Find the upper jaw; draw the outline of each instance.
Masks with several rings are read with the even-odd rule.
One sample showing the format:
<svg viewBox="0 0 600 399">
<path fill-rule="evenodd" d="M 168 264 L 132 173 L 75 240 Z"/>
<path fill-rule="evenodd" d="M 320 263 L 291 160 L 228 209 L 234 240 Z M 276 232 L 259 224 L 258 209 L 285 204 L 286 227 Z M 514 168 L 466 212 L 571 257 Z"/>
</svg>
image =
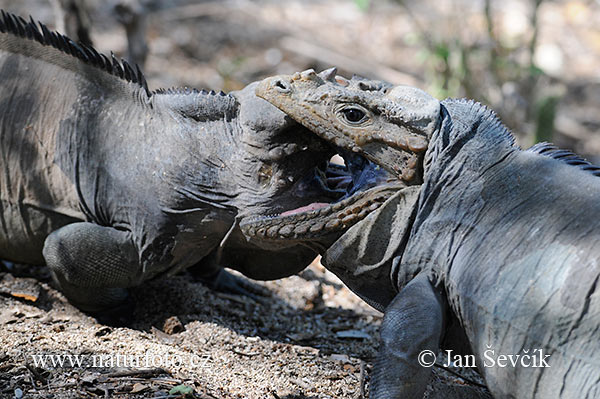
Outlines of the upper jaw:
<svg viewBox="0 0 600 399">
<path fill-rule="evenodd" d="M 438 100 L 419 89 L 407 86 L 392 86 L 384 82 L 354 77 L 349 80 L 335 75 L 336 71 L 332 68 L 317 74 L 312 69 L 292 75 L 282 75 L 265 79 L 256 86 L 256 95 L 268 101 L 325 140 L 337 146 L 360 154 L 376 164 L 380 165 L 408 184 L 418 184 L 422 160 L 430 138 L 439 127 L 441 116 L 441 106 Z M 364 128 L 350 128 L 336 120 L 334 108 L 342 104 L 351 102 L 366 105 L 373 113 L 379 124 Z"/>
</svg>

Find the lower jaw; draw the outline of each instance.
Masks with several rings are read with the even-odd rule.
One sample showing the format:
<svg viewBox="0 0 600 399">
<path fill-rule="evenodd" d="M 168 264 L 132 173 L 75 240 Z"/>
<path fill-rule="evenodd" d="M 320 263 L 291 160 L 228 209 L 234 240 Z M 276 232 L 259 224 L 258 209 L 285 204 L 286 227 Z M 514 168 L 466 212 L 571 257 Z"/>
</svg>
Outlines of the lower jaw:
<svg viewBox="0 0 600 399">
<path fill-rule="evenodd" d="M 257 238 L 261 240 L 314 240 L 344 231 L 377 209 L 390 197 L 395 193 L 406 186 L 403 182 L 395 182 L 374 187 L 356 194 L 350 197 L 333 204 L 323 203 L 314 203 L 292 210 L 284 212 L 279 215 L 258 220 L 243 221 L 240 226 L 245 235 L 250 238 Z"/>
</svg>

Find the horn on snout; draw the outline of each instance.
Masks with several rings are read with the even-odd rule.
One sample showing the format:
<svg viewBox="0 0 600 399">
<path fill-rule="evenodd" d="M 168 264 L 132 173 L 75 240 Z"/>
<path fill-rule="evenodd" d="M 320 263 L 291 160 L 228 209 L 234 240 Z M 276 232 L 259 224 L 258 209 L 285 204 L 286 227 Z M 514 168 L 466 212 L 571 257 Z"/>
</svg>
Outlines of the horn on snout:
<svg viewBox="0 0 600 399">
<path fill-rule="evenodd" d="M 337 72 L 337 68 L 333 67 L 328 69 L 324 70 L 318 74 L 319 77 L 325 81 L 334 82 L 335 82 L 335 77 Z"/>
</svg>

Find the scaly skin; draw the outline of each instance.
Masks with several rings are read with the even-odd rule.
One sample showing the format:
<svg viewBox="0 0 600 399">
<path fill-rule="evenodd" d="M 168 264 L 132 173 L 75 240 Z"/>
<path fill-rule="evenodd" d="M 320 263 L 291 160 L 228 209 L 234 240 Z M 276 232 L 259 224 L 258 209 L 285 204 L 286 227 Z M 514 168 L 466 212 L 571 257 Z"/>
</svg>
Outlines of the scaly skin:
<svg viewBox="0 0 600 399">
<path fill-rule="evenodd" d="M 439 101 L 419 89 L 406 86 L 393 87 L 382 82 L 355 78 L 348 80 L 335 76 L 335 69 L 331 69 L 318 74 L 311 70 L 291 75 L 283 75 L 265 79 L 257 86 L 256 94 L 270 102 L 320 136 L 338 146 L 363 155 L 396 175 L 408 184 L 418 184 L 420 175 L 419 166 L 432 133 L 437 127 L 440 110 Z"/>
<path fill-rule="evenodd" d="M 97 311 L 119 304 L 125 296 L 125 289 L 162 274 L 175 273 L 193 265 L 204 276 L 214 276 L 222 263 L 256 279 L 273 279 L 293 274 L 312 262 L 315 251 L 283 241 L 258 246 L 245 240 L 238 223 L 246 218 L 282 212 L 314 202 L 333 200 L 341 195 L 324 187 L 327 182 L 314 177 L 315 166 L 328 160 L 332 153 L 331 148 L 270 104 L 254 95 L 255 84 L 230 94 L 181 89 L 150 92 L 140 71 L 113 57 L 108 57 L 39 25 L 3 12 L 0 18 L 0 250 L 0 259 L 32 264 L 48 264 L 58 285 L 71 301 L 84 310 Z M 289 262 L 283 263 L 271 254 L 284 252 Z"/>
<path fill-rule="evenodd" d="M 430 361 L 440 348 L 453 351 L 454 356 L 471 354 L 494 397 L 515 399 L 600 398 L 600 346 L 597 335 L 600 322 L 600 302 L 598 293 L 600 246 L 600 218 L 591 215 L 600 215 L 600 169 L 571 153 L 542 143 L 524 151 L 514 145 L 514 139 L 492 111 L 472 101 L 451 99 L 438 103 L 430 98 L 420 112 L 432 117 L 419 127 L 411 124 L 415 114 L 411 101 L 400 95 L 387 113 L 381 106 L 382 92 L 368 93 L 344 82 L 316 78 L 312 70 L 298 75 L 268 79 L 259 85 L 257 93 L 318 134 L 337 144 L 363 153 L 376 163 L 391 169 L 389 152 L 369 153 L 369 143 L 388 133 L 399 138 L 395 148 L 405 150 L 407 124 L 419 130 L 428 143 L 422 166 L 422 183 L 399 191 L 371 215 L 353 226 L 323 254 L 323 263 L 359 295 L 385 313 L 381 331 L 380 353 L 375 363 L 370 393 L 373 399 L 421 398 L 431 373 L 418 360 Z M 426 98 L 419 90 L 401 87 L 388 92 L 412 93 L 421 101 Z M 351 117 L 352 127 L 340 119 Z M 356 110 L 340 115 L 337 109 Z M 369 141 L 370 130 L 378 136 Z M 413 168 L 407 162 L 397 167 Z M 394 145 L 393 136 L 384 142 Z"/>
<path fill-rule="evenodd" d="M 256 94 L 270 102 L 320 136 L 339 148 L 375 161 L 390 173 L 387 177 L 387 182 L 380 182 L 376 187 L 360 191 L 343 201 L 315 211 L 289 216 L 258 217 L 241 222 L 242 231 L 252 241 L 256 239 L 279 241 L 302 241 L 308 245 L 315 244 L 320 249 L 326 247 L 344 231 L 378 209 L 380 204 L 404 187 L 421 183 L 423 154 L 431 134 L 436 127 L 439 114 L 439 102 L 420 90 L 408 87 L 393 88 L 385 82 L 355 78 L 348 80 L 335 76 L 335 68 L 317 74 L 312 70 L 299 73 L 268 78 L 258 84 Z M 348 122 L 345 112 L 356 109 L 370 116 L 360 123 Z M 386 124 L 386 118 L 393 120 L 394 124 Z"/>
<path fill-rule="evenodd" d="M 297 241 L 325 241 L 330 236 L 336 239 L 346 230 L 376 210 L 392 195 L 405 186 L 401 183 L 391 183 L 375 187 L 365 192 L 361 192 L 349 198 L 319 209 L 287 216 L 258 217 L 241 222 L 241 228 L 245 235 L 251 239 Z"/>
</svg>

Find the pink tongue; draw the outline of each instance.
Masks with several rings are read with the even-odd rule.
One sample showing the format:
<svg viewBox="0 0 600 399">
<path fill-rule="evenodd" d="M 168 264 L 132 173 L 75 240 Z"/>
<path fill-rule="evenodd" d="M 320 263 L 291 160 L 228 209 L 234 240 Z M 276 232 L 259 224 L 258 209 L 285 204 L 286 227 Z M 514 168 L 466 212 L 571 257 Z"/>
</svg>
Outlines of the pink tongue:
<svg viewBox="0 0 600 399">
<path fill-rule="evenodd" d="M 311 203 L 311 204 L 295 209 L 283 212 L 280 216 L 286 216 L 304 212 L 306 212 L 322 208 L 327 206 L 331 204 L 327 203 Z"/>
</svg>

